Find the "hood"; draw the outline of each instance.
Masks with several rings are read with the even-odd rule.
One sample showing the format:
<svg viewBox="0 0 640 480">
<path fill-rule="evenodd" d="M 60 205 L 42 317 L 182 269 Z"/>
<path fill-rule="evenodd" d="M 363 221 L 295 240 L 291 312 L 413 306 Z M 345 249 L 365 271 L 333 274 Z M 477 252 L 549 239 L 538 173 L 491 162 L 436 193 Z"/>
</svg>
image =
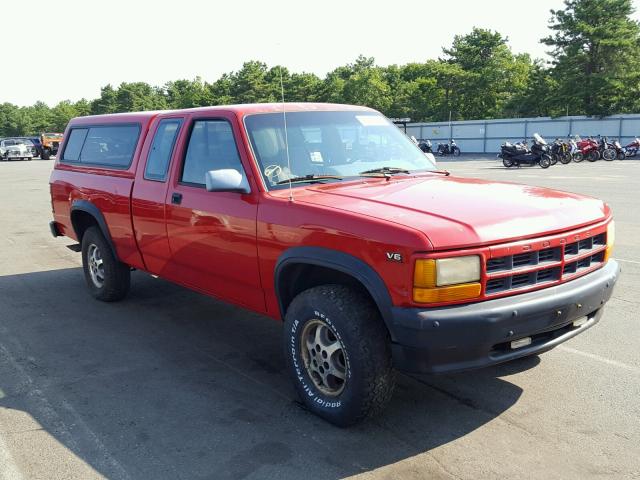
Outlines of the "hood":
<svg viewBox="0 0 640 480">
<path fill-rule="evenodd" d="M 609 208 L 600 200 L 575 194 L 533 186 L 465 178 L 430 175 L 405 179 L 378 180 L 344 184 L 335 183 L 309 187 L 300 200 L 325 206 L 383 219 L 410 227 L 422 232 L 428 237 L 433 249 L 448 249 L 491 244 L 552 234 L 604 220 L 609 214 Z"/>
</svg>

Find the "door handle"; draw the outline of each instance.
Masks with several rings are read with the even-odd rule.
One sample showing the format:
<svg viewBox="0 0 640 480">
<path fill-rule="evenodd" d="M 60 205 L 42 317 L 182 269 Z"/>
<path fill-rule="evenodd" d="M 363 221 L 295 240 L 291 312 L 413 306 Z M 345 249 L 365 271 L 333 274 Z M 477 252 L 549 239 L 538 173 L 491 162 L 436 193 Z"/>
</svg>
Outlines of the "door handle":
<svg viewBox="0 0 640 480">
<path fill-rule="evenodd" d="M 182 198 L 182 194 L 177 192 L 175 192 L 172 194 L 172 198 L 171 200 L 173 204 L 177 204 L 177 205 L 181 204 Z"/>
</svg>

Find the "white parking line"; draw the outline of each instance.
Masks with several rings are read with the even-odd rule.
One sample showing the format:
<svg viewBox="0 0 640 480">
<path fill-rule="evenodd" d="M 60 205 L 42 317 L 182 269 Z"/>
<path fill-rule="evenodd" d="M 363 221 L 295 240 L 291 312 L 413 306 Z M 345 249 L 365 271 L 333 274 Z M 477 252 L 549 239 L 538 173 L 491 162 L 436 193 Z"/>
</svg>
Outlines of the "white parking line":
<svg viewBox="0 0 640 480">
<path fill-rule="evenodd" d="M 638 374 L 640 374 L 640 368 L 620 362 L 603 357 L 598 355 L 586 352 L 562 345 L 561 344 L 558 348 L 562 350 L 579 355 L 613 366 Z"/>
</svg>

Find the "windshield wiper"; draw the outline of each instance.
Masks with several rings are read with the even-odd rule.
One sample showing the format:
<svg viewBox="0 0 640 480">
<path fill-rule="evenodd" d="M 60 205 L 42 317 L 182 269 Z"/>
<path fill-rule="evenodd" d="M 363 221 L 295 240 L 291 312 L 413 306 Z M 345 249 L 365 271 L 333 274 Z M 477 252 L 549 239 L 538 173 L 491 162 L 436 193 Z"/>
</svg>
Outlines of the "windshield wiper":
<svg viewBox="0 0 640 480">
<path fill-rule="evenodd" d="M 397 167 L 392 167 L 387 166 L 374 169 L 364 171 L 359 173 L 359 175 L 365 175 L 370 174 L 381 173 L 385 175 L 390 175 L 402 173 L 406 173 L 406 174 L 410 173 L 409 170 Z"/>
<path fill-rule="evenodd" d="M 328 175 L 322 175 L 311 174 L 299 177 L 294 177 L 289 179 L 276 182 L 276 186 L 277 185 L 292 183 L 315 183 L 331 179 L 337 180 L 341 180 L 344 178 L 340 176 Z"/>
</svg>

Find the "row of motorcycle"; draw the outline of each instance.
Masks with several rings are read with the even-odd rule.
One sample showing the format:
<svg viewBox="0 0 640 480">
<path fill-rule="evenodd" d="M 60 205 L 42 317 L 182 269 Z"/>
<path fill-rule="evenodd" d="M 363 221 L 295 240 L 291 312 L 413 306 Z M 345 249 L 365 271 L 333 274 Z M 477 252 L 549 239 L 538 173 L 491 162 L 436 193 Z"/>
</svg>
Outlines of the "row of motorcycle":
<svg viewBox="0 0 640 480">
<path fill-rule="evenodd" d="M 502 160 L 504 166 L 508 168 L 524 165 L 538 165 L 543 168 L 547 168 L 558 163 L 567 164 L 571 162 L 580 162 L 586 159 L 592 163 L 600 159 L 611 161 L 616 159 L 620 160 L 638 155 L 640 148 L 640 138 L 636 138 L 626 146 L 621 146 L 620 141 L 609 141 L 607 137 L 599 137 L 582 139 L 578 136 L 567 140 L 556 139 L 550 146 L 537 132 L 533 137 L 531 148 L 526 141 L 513 144 L 507 141 L 501 145 L 501 151 L 498 155 Z"/>
<path fill-rule="evenodd" d="M 459 156 L 461 151 L 454 139 L 450 139 L 449 143 L 438 143 L 437 149 L 436 151 L 439 156 L 444 156 L 448 155 Z M 433 153 L 432 144 L 431 140 L 422 140 L 416 141 L 419 148 L 425 153 Z"/>
</svg>

